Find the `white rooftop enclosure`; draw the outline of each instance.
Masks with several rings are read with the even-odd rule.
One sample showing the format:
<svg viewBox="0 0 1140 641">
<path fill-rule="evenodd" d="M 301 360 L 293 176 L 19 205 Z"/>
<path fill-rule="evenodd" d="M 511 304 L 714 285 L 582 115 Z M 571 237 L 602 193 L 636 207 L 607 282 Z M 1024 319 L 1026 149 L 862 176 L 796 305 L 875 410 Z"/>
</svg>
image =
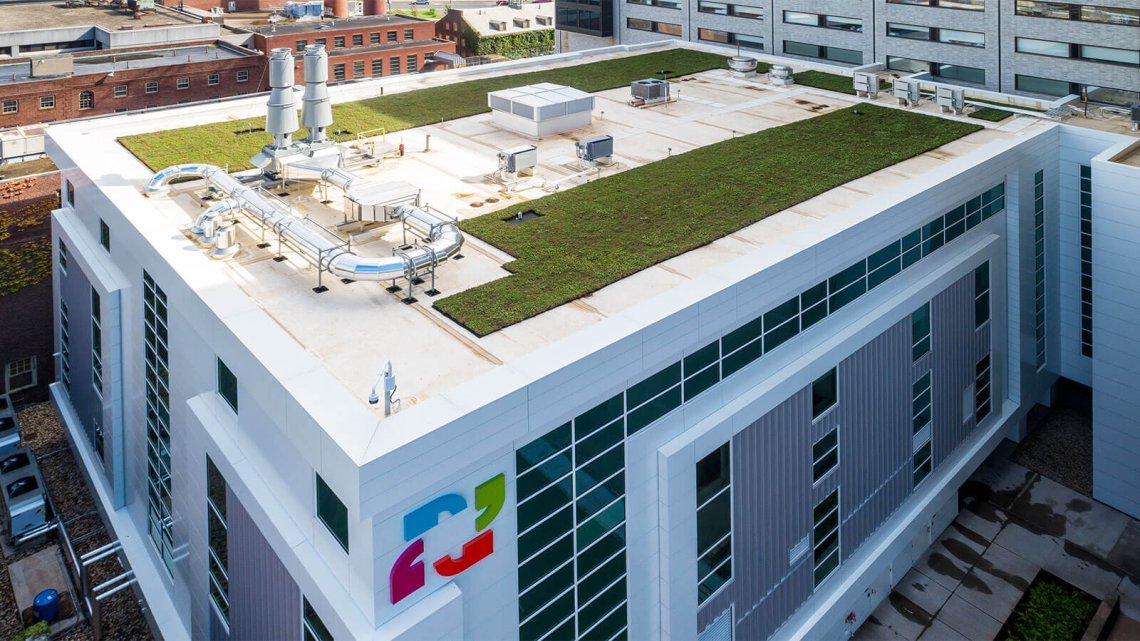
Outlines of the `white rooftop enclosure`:
<svg viewBox="0 0 1140 641">
<path fill-rule="evenodd" d="M 574 88 L 548 83 L 541 83 L 516 88 L 497 91 L 488 93 L 488 105 L 492 111 L 492 121 L 499 126 L 526 135 L 536 137 L 567 132 L 591 125 L 594 96 Z"/>
</svg>

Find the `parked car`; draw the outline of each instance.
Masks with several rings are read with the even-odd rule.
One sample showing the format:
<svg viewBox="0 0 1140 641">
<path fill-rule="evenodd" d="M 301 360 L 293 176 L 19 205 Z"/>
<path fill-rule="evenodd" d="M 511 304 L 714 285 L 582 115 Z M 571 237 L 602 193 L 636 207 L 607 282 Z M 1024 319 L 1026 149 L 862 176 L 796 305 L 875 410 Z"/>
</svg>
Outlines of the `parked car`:
<svg viewBox="0 0 1140 641">
<path fill-rule="evenodd" d="M 412 0 L 412 5 L 428 5 L 430 4 L 430 0 Z"/>
</svg>

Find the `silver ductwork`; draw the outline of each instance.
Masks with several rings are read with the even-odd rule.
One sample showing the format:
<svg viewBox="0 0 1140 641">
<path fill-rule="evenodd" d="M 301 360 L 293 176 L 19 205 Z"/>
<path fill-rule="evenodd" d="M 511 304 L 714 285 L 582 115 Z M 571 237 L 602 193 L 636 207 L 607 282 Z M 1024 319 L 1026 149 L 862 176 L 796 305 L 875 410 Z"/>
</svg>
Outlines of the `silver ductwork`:
<svg viewBox="0 0 1140 641">
<path fill-rule="evenodd" d="M 269 79 L 270 93 L 266 118 L 266 131 L 273 136 L 272 149 L 287 149 L 292 143 L 291 134 L 299 128 L 298 118 L 293 89 L 294 79 L 292 50 L 286 48 L 278 48 L 272 50 L 269 60 Z"/>
<path fill-rule="evenodd" d="M 308 128 L 309 132 L 306 142 L 311 145 L 327 142 L 326 128 L 333 123 L 330 101 L 326 84 L 328 79 L 328 56 L 323 45 L 307 45 L 304 57 L 304 74 L 306 86 L 303 97 L 302 125 Z"/>
<path fill-rule="evenodd" d="M 319 227 L 311 226 L 296 216 L 285 206 L 242 184 L 219 167 L 203 164 L 184 164 L 169 167 L 155 174 L 145 192 L 153 195 L 166 191 L 171 180 L 181 177 L 202 177 L 232 202 L 232 209 L 241 209 L 265 227 L 289 241 L 291 245 L 306 253 L 320 269 L 327 270 L 338 277 L 359 280 L 381 281 L 407 277 L 435 267 L 460 251 L 464 239 L 455 222 L 418 207 L 402 205 L 395 208 L 395 217 L 425 234 L 427 243 L 402 250 L 390 257 L 361 257 L 344 248 Z M 216 235 L 218 220 L 231 209 L 221 209 L 222 203 L 218 203 L 219 210 L 215 217 L 202 222 L 212 221 L 213 231 Z M 211 225 L 203 224 L 199 228 L 204 230 Z"/>
</svg>

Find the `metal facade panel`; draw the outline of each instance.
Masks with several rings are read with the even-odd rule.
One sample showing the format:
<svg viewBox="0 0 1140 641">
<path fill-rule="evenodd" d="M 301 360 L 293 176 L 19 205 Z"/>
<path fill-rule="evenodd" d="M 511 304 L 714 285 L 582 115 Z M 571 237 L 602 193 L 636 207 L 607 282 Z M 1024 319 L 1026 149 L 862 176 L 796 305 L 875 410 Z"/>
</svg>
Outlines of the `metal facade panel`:
<svg viewBox="0 0 1140 641">
<path fill-rule="evenodd" d="M 216 610 L 212 607 L 208 607 L 208 637 L 210 641 L 229 641 L 229 632 L 227 628 L 220 618 Z"/>
<path fill-rule="evenodd" d="M 237 641 L 301 639 L 301 595 L 297 585 L 231 490 L 227 490 L 228 557 L 231 639 Z"/>
<path fill-rule="evenodd" d="M 69 324 L 70 384 L 68 392 L 73 407 L 82 422 L 89 446 L 93 441 L 94 425 L 103 421 L 103 404 L 93 385 L 91 294 L 91 282 L 76 260 L 72 260 L 65 274 L 61 273 L 59 278 L 60 288 L 59 296 L 67 303 Z M 105 366 L 105 376 L 109 377 L 110 373 Z M 104 362 L 111 360 L 104 354 Z"/>
<path fill-rule="evenodd" d="M 897 496 L 899 470 L 910 461 L 911 451 L 910 407 L 911 371 L 910 321 L 907 317 L 844 360 L 839 367 L 839 402 L 837 410 L 839 420 L 840 462 L 838 476 L 843 527 L 841 534 L 841 558 L 846 559 L 906 496 Z"/>
<path fill-rule="evenodd" d="M 932 352 L 931 359 L 933 406 L 933 462 L 936 469 L 975 428 L 973 413 L 964 415 L 967 388 L 972 399 L 976 363 L 990 350 L 991 321 L 978 330 L 974 324 L 974 275 L 970 273 L 933 298 L 931 303 Z M 1003 388 L 997 377 L 997 362 L 991 362 L 992 416 L 1000 411 L 1000 392 Z"/>
</svg>

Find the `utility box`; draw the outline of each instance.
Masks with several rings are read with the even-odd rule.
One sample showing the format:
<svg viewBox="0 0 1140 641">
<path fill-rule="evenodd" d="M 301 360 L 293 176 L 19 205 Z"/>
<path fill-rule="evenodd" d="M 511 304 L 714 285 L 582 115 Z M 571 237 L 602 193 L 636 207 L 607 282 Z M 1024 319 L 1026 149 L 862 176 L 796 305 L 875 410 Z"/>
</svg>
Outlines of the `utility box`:
<svg viewBox="0 0 1140 641">
<path fill-rule="evenodd" d="M 938 86 L 936 89 L 936 102 L 943 113 L 949 110 L 956 114 L 961 114 L 965 106 L 964 99 L 964 89 L 946 86 Z"/>
<path fill-rule="evenodd" d="M 919 83 L 917 80 L 899 79 L 894 84 L 893 94 L 899 104 L 904 104 L 909 107 L 917 104 L 920 98 L 919 87 Z"/>
<path fill-rule="evenodd" d="M 609 135 L 596 135 L 577 141 L 576 146 L 577 157 L 583 161 L 592 162 L 607 161 L 612 157 L 613 151 L 613 138 Z"/>
<path fill-rule="evenodd" d="M 521 175 L 533 175 L 534 169 L 537 165 L 537 148 L 533 145 L 523 145 L 498 152 L 499 170 L 510 174 Z"/>
<path fill-rule="evenodd" d="M 857 96 L 867 97 L 872 99 L 877 97 L 880 88 L 879 77 L 876 73 L 855 72 L 853 76 L 853 87 Z"/>
</svg>

